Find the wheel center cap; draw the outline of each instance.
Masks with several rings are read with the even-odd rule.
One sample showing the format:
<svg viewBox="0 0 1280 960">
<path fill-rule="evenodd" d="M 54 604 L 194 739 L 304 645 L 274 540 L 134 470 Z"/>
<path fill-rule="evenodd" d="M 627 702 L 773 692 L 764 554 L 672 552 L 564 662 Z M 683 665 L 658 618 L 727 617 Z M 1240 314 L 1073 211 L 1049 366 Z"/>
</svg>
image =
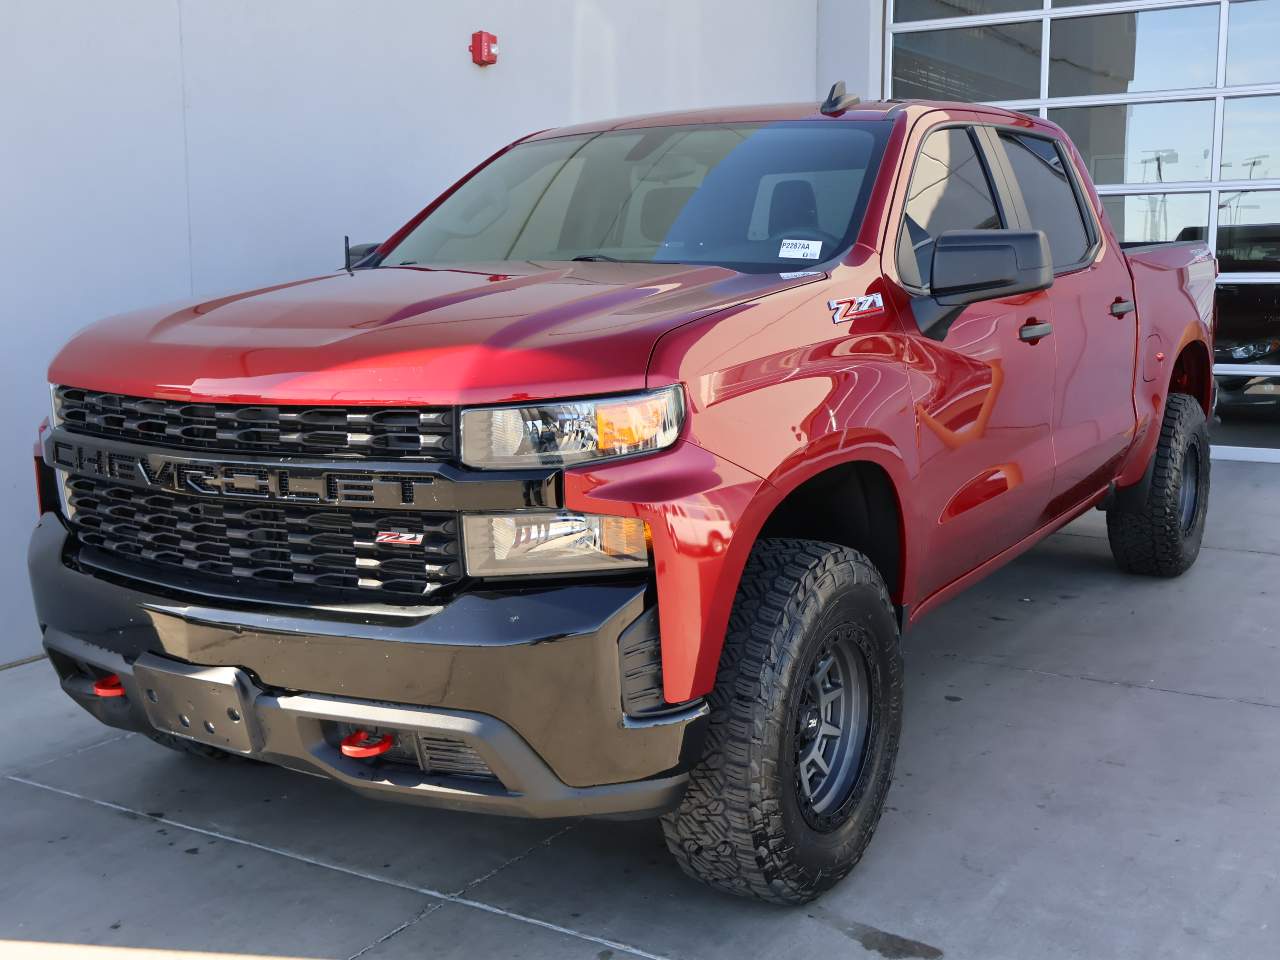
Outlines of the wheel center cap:
<svg viewBox="0 0 1280 960">
<path fill-rule="evenodd" d="M 801 723 L 800 731 L 805 740 L 809 740 L 815 737 L 821 725 L 820 718 L 816 709 L 812 707 L 809 707 Z"/>
</svg>

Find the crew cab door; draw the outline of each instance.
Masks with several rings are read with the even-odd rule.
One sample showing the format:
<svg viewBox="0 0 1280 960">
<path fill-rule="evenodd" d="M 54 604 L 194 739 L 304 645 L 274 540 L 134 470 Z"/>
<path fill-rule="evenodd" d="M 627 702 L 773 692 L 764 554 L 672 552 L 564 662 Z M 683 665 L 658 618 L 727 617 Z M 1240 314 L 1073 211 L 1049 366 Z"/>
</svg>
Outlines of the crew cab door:
<svg viewBox="0 0 1280 960">
<path fill-rule="evenodd" d="M 1044 291 L 972 304 L 942 333 L 910 335 L 909 365 L 921 467 L 911 496 L 926 540 L 918 546 L 915 596 L 922 600 L 1025 538 L 1041 525 L 1053 485 L 1051 422 L 1055 361 L 1054 336 L 1027 337 L 1024 327 L 1034 330 L 1055 322 L 1050 300 Z M 951 122 L 913 137 L 906 156 L 915 158 L 905 190 L 897 198 L 884 253 L 886 275 L 900 284 L 909 297 L 927 295 L 934 240 L 947 231 L 1016 227 L 1007 196 L 992 167 L 992 134 L 987 128 Z M 909 331 L 915 322 L 909 305 L 902 315 Z"/>
<path fill-rule="evenodd" d="M 1056 471 L 1051 513 L 1060 514 L 1105 487 L 1113 478 L 1132 440 L 1136 424 L 1134 403 L 1137 320 L 1131 274 L 1119 251 L 1104 245 L 1102 233 L 1081 185 L 1079 173 L 1064 142 L 1020 130 L 997 130 L 998 159 L 1005 165 L 1006 179 L 1024 229 L 1039 229 L 1047 235 L 1054 262 L 1055 281 L 1048 293 L 1054 309 L 1054 336 L 1058 359 L 1052 422 Z"/>
</svg>

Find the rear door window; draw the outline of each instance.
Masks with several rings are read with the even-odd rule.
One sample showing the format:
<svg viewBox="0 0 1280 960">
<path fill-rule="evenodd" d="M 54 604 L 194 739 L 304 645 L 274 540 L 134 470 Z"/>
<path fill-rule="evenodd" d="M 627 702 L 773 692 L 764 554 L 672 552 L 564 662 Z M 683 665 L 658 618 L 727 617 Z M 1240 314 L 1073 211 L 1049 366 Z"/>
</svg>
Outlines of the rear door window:
<svg viewBox="0 0 1280 960">
<path fill-rule="evenodd" d="M 1003 225 L 988 174 L 975 146 L 972 133 L 968 128 L 955 127 L 933 131 L 925 140 L 911 176 L 897 248 L 898 273 L 903 282 L 917 288 L 926 288 L 930 280 L 934 244 L 938 236 L 950 230 L 1000 229 Z"/>
<path fill-rule="evenodd" d="M 1065 157 L 1060 146 L 1050 139 L 1001 130 L 999 138 L 1019 187 L 1034 229 L 1042 230 L 1047 236 L 1056 271 L 1073 266 L 1084 260 L 1091 245 L 1091 239 Z"/>
</svg>

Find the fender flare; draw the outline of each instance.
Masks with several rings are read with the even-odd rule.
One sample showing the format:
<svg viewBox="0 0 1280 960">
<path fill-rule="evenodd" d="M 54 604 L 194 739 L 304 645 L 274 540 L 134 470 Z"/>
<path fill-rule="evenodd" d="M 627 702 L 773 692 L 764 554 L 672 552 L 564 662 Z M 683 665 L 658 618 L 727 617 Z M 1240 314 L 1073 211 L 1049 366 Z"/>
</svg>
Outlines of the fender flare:
<svg viewBox="0 0 1280 960">
<path fill-rule="evenodd" d="M 1158 404 L 1153 404 L 1153 421 L 1144 435 L 1136 441 L 1130 452 L 1126 469 L 1133 469 L 1134 461 L 1143 463 L 1143 472 L 1137 481 L 1127 485 L 1112 484 L 1112 488 L 1098 508 L 1105 510 L 1114 507 L 1130 511 L 1141 510 L 1146 504 L 1152 484 L 1155 461 L 1155 453 L 1159 443 L 1160 429 L 1171 392 L 1173 375 L 1178 366 L 1178 361 L 1188 349 L 1198 346 L 1205 351 L 1208 366 L 1209 392 L 1207 397 L 1196 397 L 1206 411 L 1206 417 L 1212 416 L 1214 387 L 1212 350 L 1200 323 L 1195 321 L 1187 323 L 1174 354 L 1174 362 L 1168 366 L 1166 375 L 1162 378 Z M 1140 367 L 1135 376 L 1141 390 Z"/>
<path fill-rule="evenodd" d="M 768 520 L 787 497 L 809 480 L 835 467 L 863 462 L 882 468 L 888 476 L 898 507 L 901 560 L 901 597 L 894 597 L 895 603 L 906 604 L 913 588 L 911 576 L 916 554 L 914 536 L 917 527 L 902 495 L 910 480 L 907 462 L 892 441 L 883 434 L 857 429 L 844 432 L 841 443 L 833 451 L 814 455 L 813 448 L 832 446 L 829 434 L 799 450 L 767 478 L 737 523 L 715 591 L 718 602 L 708 618 L 700 646 L 699 659 L 704 666 L 709 659 L 718 667 L 730 614 L 748 558 Z M 706 669 L 698 671 L 701 677 L 708 676 Z"/>
</svg>

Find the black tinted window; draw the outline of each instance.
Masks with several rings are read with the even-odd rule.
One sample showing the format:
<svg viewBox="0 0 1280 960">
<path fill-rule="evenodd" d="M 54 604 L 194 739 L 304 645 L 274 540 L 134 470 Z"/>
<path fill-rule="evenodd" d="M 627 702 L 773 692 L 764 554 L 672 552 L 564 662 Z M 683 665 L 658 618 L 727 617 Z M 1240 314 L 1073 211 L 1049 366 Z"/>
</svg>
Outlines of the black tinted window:
<svg viewBox="0 0 1280 960">
<path fill-rule="evenodd" d="M 939 235 L 950 230 L 995 229 L 1002 226 L 988 177 L 967 129 L 950 128 L 931 133 L 924 143 L 911 177 L 898 244 L 898 270 L 903 282 L 919 287 L 927 286 L 930 277 L 934 242 Z"/>
<path fill-rule="evenodd" d="M 1053 141 L 1042 138 L 1002 132 L 1000 137 L 1020 188 L 1034 228 L 1046 233 L 1056 269 L 1078 263 L 1086 256 L 1090 240 L 1062 153 Z"/>
</svg>

